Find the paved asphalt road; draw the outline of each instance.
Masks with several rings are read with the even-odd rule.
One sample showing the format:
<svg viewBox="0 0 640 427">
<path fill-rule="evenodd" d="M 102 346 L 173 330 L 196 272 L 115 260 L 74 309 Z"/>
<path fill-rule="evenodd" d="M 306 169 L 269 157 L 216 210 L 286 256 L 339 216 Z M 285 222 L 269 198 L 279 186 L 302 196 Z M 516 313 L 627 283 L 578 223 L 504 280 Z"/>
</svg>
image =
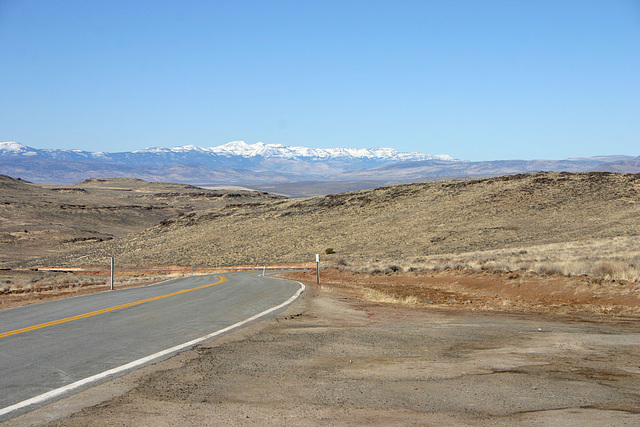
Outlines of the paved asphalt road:
<svg viewBox="0 0 640 427">
<path fill-rule="evenodd" d="M 302 287 L 299 283 L 261 276 L 255 272 L 217 276 L 198 276 L 167 281 L 148 286 L 111 291 L 43 303 L 0 311 L 0 420 L 26 412 L 24 407 L 3 415 L 2 410 L 29 399 L 201 337 L 235 324 L 280 304 L 292 297 Z"/>
</svg>

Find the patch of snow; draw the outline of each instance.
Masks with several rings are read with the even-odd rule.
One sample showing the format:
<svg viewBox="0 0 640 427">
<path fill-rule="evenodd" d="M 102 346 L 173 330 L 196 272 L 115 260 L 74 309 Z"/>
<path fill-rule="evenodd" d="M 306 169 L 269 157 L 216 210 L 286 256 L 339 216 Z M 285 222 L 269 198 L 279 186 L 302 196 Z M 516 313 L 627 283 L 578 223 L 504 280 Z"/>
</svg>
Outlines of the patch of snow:
<svg viewBox="0 0 640 427">
<path fill-rule="evenodd" d="M 5 151 L 19 153 L 23 152 L 27 150 L 29 148 L 17 142 L 0 142 L 0 150 Z"/>
</svg>

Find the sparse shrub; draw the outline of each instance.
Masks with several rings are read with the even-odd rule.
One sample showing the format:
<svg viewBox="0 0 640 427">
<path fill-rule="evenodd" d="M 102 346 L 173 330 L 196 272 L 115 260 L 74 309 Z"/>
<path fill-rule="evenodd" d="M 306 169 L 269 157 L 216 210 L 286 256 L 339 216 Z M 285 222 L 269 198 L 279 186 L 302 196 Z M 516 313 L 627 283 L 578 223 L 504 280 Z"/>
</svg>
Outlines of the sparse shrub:
<svg viewBox="0 0 640 427">
<path fill-rule="evenodd" d="M 630 235 L 621 237 L 583 241 L 546 244 L 527 247 L 469 252 L 457 254 L 428 255 L 407 259 L 397 258 L 382 260 L 370 258 L 364 266 L 356 260 L 351 261 L 350 268 L 370 275 L 372 269 L 380 269 L 384 272 L 390 271 L 387 265 L 407 263 L 405 270 L 414 274 L 424 274 L 462 268 L 469 271 L 502 272 L 520 274 L 520 278 L 532 275 L 548 275 L 587 276 L 602 281 L 621 280 L 640 283 L 640 238 Z"/>
<path fill-rule="evenodd" d="M 401 267 L 397 265 L 392 265 L 388 267 L 388 271 L 392 273 L 402 272 L 403 271 L 402 267 Z"/>
<path fill-rule="evenodd" d="M 597 277 L 606 278 L 612 278 L 614 275 L 614 266 L 610 263 L 599 262 L 593 269 L 591 273 Z"/>
<path fill-rule="evenodd" d="M 342 258 L 341 258 L 337 260 L 336 263 L 339 266 L 348 266 L 348 263 Z"/>
<path fill-rule="evenodd" d="M 563 273 L 562 269 L 559 267 L 555 265 L 551 264 L 542 264 L 538 269 L 538 273 L 541 275 L 562 275 Z"/>
</svg>

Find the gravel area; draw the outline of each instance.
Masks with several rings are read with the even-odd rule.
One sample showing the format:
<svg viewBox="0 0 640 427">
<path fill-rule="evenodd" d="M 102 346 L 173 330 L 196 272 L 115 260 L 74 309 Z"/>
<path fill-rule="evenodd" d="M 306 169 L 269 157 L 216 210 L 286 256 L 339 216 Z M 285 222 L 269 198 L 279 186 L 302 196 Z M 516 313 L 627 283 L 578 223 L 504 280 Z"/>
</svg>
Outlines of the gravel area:
<svg viewBox="0 0 640 427">
<path fill-rule="evenodd" d="M 631 319 L 608 320 L 544 315 L 506 314 L 455 309 L 416 307 L 364 302 L 339 289 L 309 286 L 301 298 L 277 317 L 254 324 L 166 360 L 69 397 L 7 422 L 7 426 L 38 425 L 62 426 L 207 425 L 561 425 L 640 425 L 640 321 Z"/>
</svg>

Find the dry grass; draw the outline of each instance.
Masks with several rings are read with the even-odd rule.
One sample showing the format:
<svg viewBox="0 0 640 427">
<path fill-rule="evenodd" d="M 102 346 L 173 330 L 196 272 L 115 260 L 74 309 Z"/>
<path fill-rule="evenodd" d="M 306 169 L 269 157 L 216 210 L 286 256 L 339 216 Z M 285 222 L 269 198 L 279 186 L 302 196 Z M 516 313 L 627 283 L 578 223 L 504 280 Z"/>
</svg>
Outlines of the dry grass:
<svg viewBox="0 0 640 427">
<path fill-rule="evenodd" d="M 409 305 L 416 305 L 419 303 L 419 299 L 416 295 L 412 295 L 401 297 L 394 295 L 390 295 L 389 293 L 382 291 L 365 287 L 361 287 L 362 292 L 361 296 L 364 300 L 381 303 L 387 303 Z"/>
<path fill-rule="evenodd" d="M 122 265 L 139 266 L 169 263 L 179 265 L 225 265 L 311 261 L 316 253 L 324 254 L 328 247 L 336 252 L 322 257 L 326 260 L 344 259 L 352 263 L 375 259 L 388 260 L 392 263 L 411 260 L 446 258 L 448 254 L 465 254 L 488 251 L 527 252 L 531 246 L 559 245 L 563 242 L 587 242 L 640 235 L 640 175 L 539 173 L 477 180 L 444 181 L 394 186 L 385 188 L 304 199 L 265 201 L 258 203 L 242 203 L 172 218 L 148 230 L 103 242 L 90 241 L 64 246 L 59 254 L 22 264 L 28 266 L 98 264 L 114 255 Z M 523 254 L 513 256 L 523 258 L 522 268 L 531 269 L 542 268 L 557 269 L 542 255 Z M 500 268 L 498 259 L 491 261 L 487 254 L 485 268 Z M 621 269 L 615 262 L 612 267 L 604 264 L 598 266 L 604 272 Z M 483 263 L 482 257 L 465 261 L 470 265 Z M 557 262 L 573 261 L 568 257 Z"/>
<path fill-rule="evenodd" d="M 605 239 L 598 239 L 503 249 L 417 257 L 408 260 L 386 259 L 358 262 L 345 266 L 346 261 L 341 260 L 337 263 L 339 267 L 371 274 L 387 274 L 399 271 L 414 272 L 425 270 L 443 271 L 448 270 L 457 270 L 531 273 L 539 275 L 589 276 L 601 280 L 619 280 L 631 282 L 640 282 L 640 236 L 627 236 Z"/>
</svg>

